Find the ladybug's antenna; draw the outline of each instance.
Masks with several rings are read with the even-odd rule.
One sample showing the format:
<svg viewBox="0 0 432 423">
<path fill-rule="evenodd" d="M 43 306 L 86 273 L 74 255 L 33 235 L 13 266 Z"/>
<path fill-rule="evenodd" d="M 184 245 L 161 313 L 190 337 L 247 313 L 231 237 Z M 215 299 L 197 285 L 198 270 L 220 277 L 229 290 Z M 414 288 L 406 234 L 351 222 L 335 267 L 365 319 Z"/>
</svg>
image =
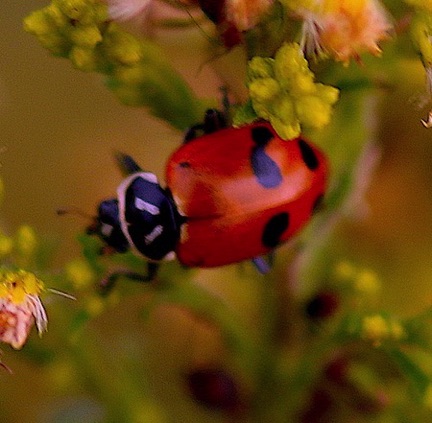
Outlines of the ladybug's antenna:
<svg viewBox="0 0 432 423">
<path fill-rule="evenodd" d="M 75 215 L 80 216 L 88 220 L 94 221 L 95 217 L 74 206 L 70 206 L 70 207 L 61 208 L 56 210 L 57 215 L 61 216 L 68 215 Z"/>
<path fill-rule="evenodd" d="M 137 164 L 131 156 L 117 151 L 114 156 L 115 156 L 116 161 L 122 173 L 126 176 L 130 175 L 134 173 L 142 171 L 141 167 Z"/>
</svg>

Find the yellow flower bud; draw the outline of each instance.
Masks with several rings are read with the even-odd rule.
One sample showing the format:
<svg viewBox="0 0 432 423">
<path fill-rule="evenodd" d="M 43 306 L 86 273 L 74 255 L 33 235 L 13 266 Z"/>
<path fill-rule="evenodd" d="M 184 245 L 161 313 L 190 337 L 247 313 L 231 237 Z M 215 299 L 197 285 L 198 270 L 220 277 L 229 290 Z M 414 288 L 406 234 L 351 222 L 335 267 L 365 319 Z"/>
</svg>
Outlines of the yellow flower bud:
<svg viewBox="0 0 432 423">
<path fill-rule="evenodd" d="M 73 47 L 69 55 L 69 57 L 72 63 L 76 68 L 86 72 L 96 71 L 98 67 L 98 59 L 94 49 L 85 47 Z"/>
<path fill-rule="evenodd" d="M 346 261 L 341 261 L 335 266 L 334 273 L 335 277 L 340 280 L 345 280 L 352 279 L 356 273 L 356 270 L 354 266 L 350 262 Z"/>
<path fill-rule="evenodd" d="M 359 272 L 356 277 L 354 283 L 355 289 L 359 292 L 363 294 L 371 295 L 373 296 L 378 294 L 381 288 L 381 285 L 376 273 L 368 269 L 364 269 Z"/>
<path fill-rule="evenodd" d="M 59 6 L 64 14 L 70 18 L 78 20 L 84 16 L 89 10 L 91 6 L 84 0 L 68 0 L 64 1 L 58 2 Z"/>
<path fill-rule="evenodd" d="M 106 53 L 111 59 L 128 66 L 135 64 L 141 60 L 142 56 L 142 50 L 139 41 L 132 35 L 126 32 L 120 30 L 115 26 L 111 26 L 106 35 L 103 43 Z"/>
<path fill-rule="evenodd" d="M 141 66 L 134 66 L 130 67 L 122 67 L 118 68 L 114 76 L 123 83 L 130 85 L 139 85 L 146 78 L 146 74 L 145 69 Z"/>
<path fill-rule="evenodd" d="M 79 46 L 86 47 L 94 47 L 98 43 L 102 41 L 102 36 L 99 29 L 96 25 L 87 25 L 83 26 L 79 26 L 75 28 L 71 33 L 70 37 L 73 42 Z"/>
<path fill-rule="evenodd" d="M 270 121 L 273 127 L 280 137 L 287 140 L 295 138 L 299 136 L 301 131 L 300 124 L 297 120 L 290 123 L 283 122 L 283 121 L 275 116 L 271 116 Z"/>
<path fill-rule="evenodd" d="M 277 102 L 274 106 L 273 110 L 275 115 L 284 123 L 288 125 L 296 124 L 297 118 L 295 110 L 294 104 L 290 97 L 285 96 Z"/>
<path fill-rule="evenodd" d="M 316 83 L 315 85 L 316 89 L 316 93 L 315 95 L 328 104 L 331 105 L 335 104 L 338 101 L 339 97 L 339 91 L 337 88 L 320 83 Z"/>
<path fill-rule="evenodd" d="M 303 96 L 313 94 L 316 92 L 316 85 L 314 82 L 314 78 L 313 73 L 308 70 L 296 73 L 293 77 L 289 84 L 289 89 L 292 96 L 297 98 Z"/>
<path fill-rule="evenodd" d="M 34 229 L 27 225 L 22 225 L 17 231 L 15 238 L 16 238 L 15 246 L 18 252 L 24 256 L 28 257 L 32 255 L 35 251 L 38 243 L 36 235 Z"/>
<path fill-rule="evenodd" d="M 74 288 L 78 290 L 87 288 L 94 283 L 95 279 L 95 275 L 92 269 L 88 263 L 84 260 L 79 258 L 70 262 L 65 266 L 66 278 L 73 284 Z"/>
<path fill-rule="evenodd" d="M 379 346 L 388 336 L 389 332 L 389 328 L 387 323 L 385 319 L 380 315 L 372 315 L 364 318 L 362 325 L 362 335 L 363 339 L 370 341 L 376 346 Z"/>
<path fill-rule="evenodd" d="M 406 335 L 405 329 L 404 328 L 399 322 L 393 321 L 390 324 L 390 333 L 393 340 L 399 341 L 405 337 Z"/>
<path fill-rule="evenodd" d="M 328 124 L 330 120 L 331 111 L 331 107 L 316 96 L 312 95 L 302 97 L 296 100 L 295 105 L 298 117 L 301 123 L 306 126 L 319 129 Z"/>
<path fill-rule="evenodd" d="M 42 46 L 50 51 L 53 55 L 63 56 L 67 55 L 72 44 L 65 38 L 59 34 L 53 32 L 48 34 L 38 35 L 38 39 Z"/>
<path fill-rule="evenodd" d="M 255 80 L 249 84 L 249 90 L 251 98 L 259 102 L 265 102 L 270 100 L 276 96 L 280 90 L 280 86 L 276 80 L 272 78 L 261 78 Z"/>
<path fill-rule="evenodd" d="M 86 309 L 90 316 L 95 317 L 101 314 L 105 309 L 105 303 L 103 299 L 97 296 L 93 296 L 95 297 L 92 297 L 88 300 L 86 305 Z"/>
<path fill-rule="evenodd" d="M 49 20 L 47 15 L 43 9 L 33 12 L 25 18 L 23 22 L 24 30 L 35 35 L 45 34 L 49 33 L 55 29 Z"/>
<path fill-rule="evenodd" d="M 248 76 L 250 80 L 261 78 L 274 78 L 274 72 L 273 67 L 274 63 L 274 59 L 256 56 L 251 59 L 248 64 Z"/>
<path fill-rule="evenodd" d="M 59 28 L 67 25 L 70 21 L 67 16 L 63 13 L 62 12 L 58 6 L 58 5 L 52 3 L 49 5 L 44 9 L 47 17 L 49 18 L 49 20 L 53 22 L 57 28 Z"/>
<path fill-rule="evenodd" d="M 278 80 L 291 79 L 297 72 L 301 72 L 308 68 L 308 63 L 304 57 L 299 45 L 295 43 L 286 43 L 277 51 L 275 58 L 274 68 L 275 74 Z"/>
<path fill-rule="evenodd" d="M 271 109 L 267 103 L 259 102 L 252 99 L 252 102 L 253 108 L 257 115 L 258 116 L 269 121 L 272 114 Z"/>
<path fill-rule="evenodd" d="M 4 235 L 0 235 L 0 256 L 4 256 L 10 254 L 10 253 L 12 250 L 13 246 L 13 242 L 12 238 L 9 237 Z"/>
</svg>

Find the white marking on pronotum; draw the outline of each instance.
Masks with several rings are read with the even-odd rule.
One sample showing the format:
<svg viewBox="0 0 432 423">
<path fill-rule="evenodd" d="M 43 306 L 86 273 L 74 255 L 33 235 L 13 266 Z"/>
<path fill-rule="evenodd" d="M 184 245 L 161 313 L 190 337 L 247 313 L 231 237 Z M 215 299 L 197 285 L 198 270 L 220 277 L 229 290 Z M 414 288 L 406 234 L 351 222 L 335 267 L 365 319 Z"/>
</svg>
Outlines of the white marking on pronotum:
<svg viewBox="0 0 432 423">
<path fill-rule="evenodd" d="M 128 227 L 129 225 L 125 218 L 126 208 L 125 199 L 126 195 L 125 194 L 128 188 L 133 182 L 136 179 L 140 177 L 152 183 L 157 183 L 157 179 L 155 175 L 148 172 L 137 172 L 125 178 L 120 184 L 117 189 L 117 196 L 119 204 L 119 220 L 121 229 L 129 244 L 133 248 L 139 253 L 140 253 L 133 241 L 129 233 Z"/>
<path fill-rule="evenodd" d="M 149 234 L 144 237 L 144 238 L 146 245 L 148 245 L 152 243 L 156 238 L 162 234 L 163 230 L 163 226 L 161 225 L 157 225 Z"/>
<path fill-rule="evenodd" d="M 140 210 L 145 211 L 153 215 L 157 215 L 160 214 L 160 208 L 140 198 L 136 197 L 135 200 L 135 207 Z"/>
<path fill-rule="evenodd" d="M 154 174 L 150 172 L 140 172 L 139 175 L 141 177 L 149 182 L 156 184 L 158 184 L 158 179 L 155 174 Z"/>
</svg>

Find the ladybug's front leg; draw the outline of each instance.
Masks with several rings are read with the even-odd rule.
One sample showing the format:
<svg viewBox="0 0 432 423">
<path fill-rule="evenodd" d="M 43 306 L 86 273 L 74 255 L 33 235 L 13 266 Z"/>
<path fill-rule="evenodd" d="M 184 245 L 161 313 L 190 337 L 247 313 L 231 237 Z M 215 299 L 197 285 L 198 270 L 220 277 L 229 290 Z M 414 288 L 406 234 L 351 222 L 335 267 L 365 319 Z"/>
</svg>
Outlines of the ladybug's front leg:
<svg viewBox="0 0 432 423">
<path fill-rule="evenodd" d="M 122 277 L 135 281 L 142 283 L 146 283 L 154 281 L 156 277 L 159 267 L 159 263 L 151 262 L 147 262 L 147 274 L 129 271 L 121 271 L 113 272 L 107 275 L 99 284 L 99 289 L 102 295 L 106 295 L 110 293 L 113 288 L 118 280 Z"/>
<path fill-rule="evenodd" d="M 210 134 L 222 129 L 226 128 L 228 125 L 226 114 L 216 109 L 208 109 L 205 114 L 203 123 L 197 124 L 188 129 L 184 137 L 184 142 L 186 143 L 199 137 L 203 135 Z"/>
</svg>

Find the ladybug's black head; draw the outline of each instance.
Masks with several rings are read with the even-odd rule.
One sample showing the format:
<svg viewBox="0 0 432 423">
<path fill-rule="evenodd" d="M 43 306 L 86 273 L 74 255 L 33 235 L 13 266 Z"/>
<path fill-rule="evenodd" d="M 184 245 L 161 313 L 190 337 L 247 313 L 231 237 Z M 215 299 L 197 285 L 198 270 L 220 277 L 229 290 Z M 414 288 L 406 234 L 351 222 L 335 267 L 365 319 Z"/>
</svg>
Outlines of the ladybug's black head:
<svg viewBox="0 0 432 423">
<path fill-rule="evenodd" d="M 117 199 L 110 199 L 101 202 L 98 208 L 98 213 L 94 221 L 94 223 L 87 228 L 87 233 L 96 235 L 106 243 L 106 245 L 120 253 L 126 252 L 130 246 L 128 241 L 122 231 L 119 216 L 119 208 Z"/>
</svg>

